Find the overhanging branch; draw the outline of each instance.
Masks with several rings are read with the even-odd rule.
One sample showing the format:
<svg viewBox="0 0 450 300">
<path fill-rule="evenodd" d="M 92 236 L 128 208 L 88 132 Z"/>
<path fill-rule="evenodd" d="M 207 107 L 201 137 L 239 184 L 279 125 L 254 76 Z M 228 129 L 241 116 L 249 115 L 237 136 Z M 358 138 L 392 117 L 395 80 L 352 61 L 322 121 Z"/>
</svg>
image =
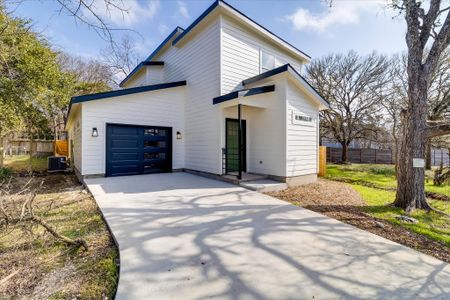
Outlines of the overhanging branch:
<svg viewBox="0 0 450 300">
<path fill-rule="evenodd" d="M 428 121 L 427 124 L 428 125 L 427 130 L 427 134 L 428 138 L 431 138 L 450 134 L 450 121 Z"/>
</svg>

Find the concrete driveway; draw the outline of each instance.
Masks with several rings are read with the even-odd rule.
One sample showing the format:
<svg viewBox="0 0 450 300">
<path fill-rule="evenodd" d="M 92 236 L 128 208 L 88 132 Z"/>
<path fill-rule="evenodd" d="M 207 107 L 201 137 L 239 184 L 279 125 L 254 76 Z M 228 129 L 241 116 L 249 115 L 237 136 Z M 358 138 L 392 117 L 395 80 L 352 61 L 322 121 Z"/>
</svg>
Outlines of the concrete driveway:
<svg viewBox="0 0 450 300">
<path fill-rule="evenodd" d="M 195 299 L 214 298 L 237 299 L 399 299 L 423 298 L 432 299 L 450 299 L 450 266 L 443 262 L 372 234 L 316 213 L 240 187 L 184 173 L 174 173 L 110 178 L 90 179 L 86 181 L 109 225 L 119 245 L 121 263 L 119 284 L 116 299 Z"/>
</svg>

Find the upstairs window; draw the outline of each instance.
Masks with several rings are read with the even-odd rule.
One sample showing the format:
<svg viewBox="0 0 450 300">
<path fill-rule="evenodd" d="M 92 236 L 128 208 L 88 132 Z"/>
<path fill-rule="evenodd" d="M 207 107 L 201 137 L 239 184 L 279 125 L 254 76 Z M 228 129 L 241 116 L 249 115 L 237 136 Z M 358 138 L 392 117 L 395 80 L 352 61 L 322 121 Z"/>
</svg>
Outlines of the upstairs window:
<svg viewBox="0 0 450 300">
<path fill-rule="evenodd" d="M 287 64 L 287 61 L 264 51 L 261 51 L 261 73 L 268 71 L 281 66 Z"/>
<path fill-rule="evenodd" d="M 264 72 L 268 71 L 275 68 L 275 57 L 263 51 L 262 50 L 261 67 L 261 71 Z"/>
</svg>

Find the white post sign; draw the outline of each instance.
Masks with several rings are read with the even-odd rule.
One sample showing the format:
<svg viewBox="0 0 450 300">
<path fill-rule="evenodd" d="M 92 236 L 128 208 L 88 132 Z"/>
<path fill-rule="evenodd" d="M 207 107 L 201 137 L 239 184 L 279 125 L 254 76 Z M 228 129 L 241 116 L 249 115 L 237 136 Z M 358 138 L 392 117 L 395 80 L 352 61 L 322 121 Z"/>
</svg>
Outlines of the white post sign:
<svg viewBox="0 0 450 300">
<path fill-rule="evenodd" d="M 425 166 L 425 160 L 421 158 L 413 158 L 413 168 L 424 168 Z"/>
</svg>

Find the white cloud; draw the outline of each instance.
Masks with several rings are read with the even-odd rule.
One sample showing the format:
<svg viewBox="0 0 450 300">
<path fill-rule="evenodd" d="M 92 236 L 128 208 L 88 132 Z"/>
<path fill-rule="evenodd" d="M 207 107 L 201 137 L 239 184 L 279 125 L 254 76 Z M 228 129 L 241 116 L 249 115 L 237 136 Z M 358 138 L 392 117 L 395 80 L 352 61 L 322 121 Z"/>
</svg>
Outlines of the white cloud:
<svg viewBox="0 0 450 300">
<path fill-rule="evenodd" d="M 166 35 L 170 30 L 170 28 L 164 24 L 159 24 L 158 26 L 158 30 L 161 35 Z"/>
<path fill-rule="evenodd" d="M 381 10 L 384 4 L 386 6 L 386 1 L 377 0 L 371 1 L 344 1 L 333 1 L 331 7 L 322 2 L 325 10 L 320 13 L 315 13 L 303 8 L 299 8 L 294 14 L 286 16 L 285 19 L 291 22 L 295 30 L 310 30 L 318 32 L 323 32 L 333 26 L 338 25 L 359 24 L 361 15 L 365 12 Z"/>
<path fill-rule="evenodd" d="M 118 0 L 112 1 L 113 5 L 106 6 L 106 1 L 98 1 L 94 2 L 95 6 L 95 12 L 108 21 L 116 25 L 125 25 L 129 26 L 145 20 L 146 19 L 150 19 L 154 17 L 160 6 L 159 0 L 152 0 L 141 4 L 138 0 L 129 0 L 125 1 Z"/>
<path fill-rule="evenodd" d="M 187 19 L 190 17 L 186 3 L 182 1 L 177 1 L 178 7 L 178 13 L 182 16 Z"/>
</svg>

